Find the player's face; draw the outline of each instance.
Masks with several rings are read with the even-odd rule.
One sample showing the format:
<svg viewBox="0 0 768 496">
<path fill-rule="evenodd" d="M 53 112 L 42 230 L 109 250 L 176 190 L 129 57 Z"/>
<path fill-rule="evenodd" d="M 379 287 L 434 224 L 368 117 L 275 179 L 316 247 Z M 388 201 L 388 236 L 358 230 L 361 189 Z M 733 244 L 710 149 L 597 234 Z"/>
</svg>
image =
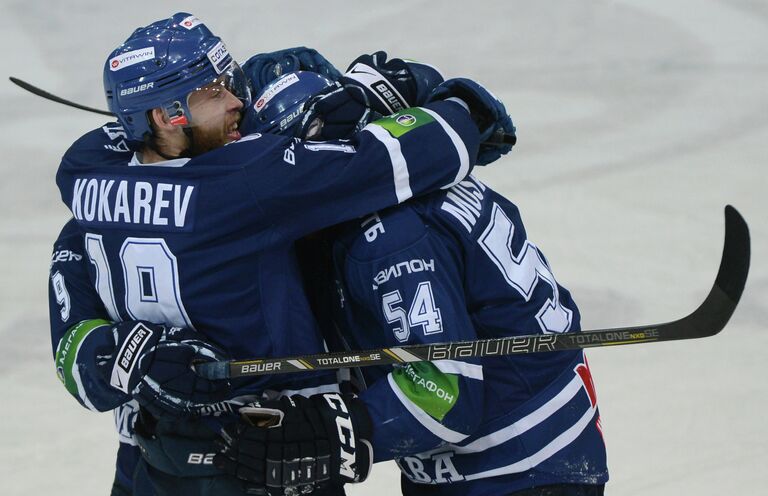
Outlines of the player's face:
<svg viewBox="0 0 768 496">
<path fill-rule="evenodd" d="M 195 156 L 222 146 L 230 142 L 240 139 L 238 128 L 243 104 L 228 88 L 226 77 L 223 76 L 212 83 L 192 92 L 188 97 L 188 105 L 191 117 L 191 126 L 193 137 L 190 155 Z"/>
</svg>

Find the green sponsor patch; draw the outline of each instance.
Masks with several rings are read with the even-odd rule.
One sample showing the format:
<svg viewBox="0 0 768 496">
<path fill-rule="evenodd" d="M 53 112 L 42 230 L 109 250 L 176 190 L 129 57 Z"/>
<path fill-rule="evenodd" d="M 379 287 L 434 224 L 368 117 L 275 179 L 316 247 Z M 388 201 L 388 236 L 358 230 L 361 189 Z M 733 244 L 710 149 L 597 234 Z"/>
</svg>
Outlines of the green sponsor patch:
<svg viewBox="0 0 768 496">
<path fill-rule="evenodd" d="M 57 375 L 70 393 L 76 397 L 80 397 L 77 384 L 73 376 L 73 370 L 76 360 L 77 351 L 84 340 L 95 328 L 105 325 L 111 325 L 107 320 L 94 319 L 83 321 L 69 329 L 59 342 L 57 349 L 55 360 Z"/>
<path fill-rule="evenodd" d="M 436 420 L 441 421 L 457 402 L 459 394 L 458 378 L 456 375 L 443 373 L 433 364 L 429 362 L 416 362 L 401 368 L 396 368 L 392 373 L 394 381 L 404 394 L 416 405 Z"/>
<path fill-rule="evenodd" d="M 398 138 L 412 130 L 434 121 L 434 118 L 419 108 L 409 108 L 396 113 L 373 122 L 373 124 L 381 126 L 389 132 L 393 137 Z"/>
</svg>

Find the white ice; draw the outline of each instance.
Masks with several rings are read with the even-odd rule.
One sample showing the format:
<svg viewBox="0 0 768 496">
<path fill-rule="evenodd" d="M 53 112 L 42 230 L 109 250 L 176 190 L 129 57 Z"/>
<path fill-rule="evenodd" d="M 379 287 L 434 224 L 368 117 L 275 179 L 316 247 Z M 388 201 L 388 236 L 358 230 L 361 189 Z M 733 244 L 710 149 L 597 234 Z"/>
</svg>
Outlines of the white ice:
<svg viewBox="0 0 768 496">
<path fill-rule="evenodd" d="M 1 0 L 0 33 L 4 76 L 18 76 L 61 96 L 103 108 L 101 71 L 106 55 L 136 27 L 180 10 L 193 11 L 226 40 L 236 58 L 295 45 L 314 46 L 341 67 L 363 52 L 379 49 L 438 65 L 447 75 L 472 77 L 485 83 L 505 102 L 519 129 L 519 143 L 509 156 L 477 174 L 520 206 L 530 237 L 546 252 L 558 278 L 575 293 L 587 329 L 672 320 L 689 312 L 704 298 L 718 266 L 723 232 L 722 206 L 732 202 L 750 223 L 753 239 L 753 269 L 740 307 L 722 335 L 702 340 L 589 351 L 601 406 L 611 473 L 608 494 L 619 496 L 764 494 L 768 486 L 767 367 L 768 229 L 768 3 L 764 0 L 647 0 L 497 1 L 277 2 L 238 1 L 128 2 Z M 108 495 L 116 444 L 111 415 L 86 412 L 69 397 L 55 377 L 49 344 L 46 278 L 51 245 L 68 214 L 61 202 L 53 179 L 60 156 L 76 137 L 103 122 L 101 117 L 48 102 L 5 82 L 0 85 L 2 179 L 0 183 L 0 397 L 0 495 Z M 400 482 L 394 465 L 380 465 L 368 483 L 349 489 L 351 495 L 395 495 Z"/>
</svg>

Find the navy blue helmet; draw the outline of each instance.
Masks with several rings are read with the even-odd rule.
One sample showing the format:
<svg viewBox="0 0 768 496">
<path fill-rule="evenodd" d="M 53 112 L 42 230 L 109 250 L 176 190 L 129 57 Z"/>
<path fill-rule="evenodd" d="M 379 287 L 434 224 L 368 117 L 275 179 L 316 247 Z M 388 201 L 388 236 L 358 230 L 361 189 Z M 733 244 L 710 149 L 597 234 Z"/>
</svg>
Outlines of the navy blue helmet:
<svg viewBox="0 0 768 496">
<path fill-rule="evenodd" d="M 250 106 L 250 89 L 242 71 L 229 53 L 223 41 L 212 33 L 198 18 L 188 13 L 179 12 L 167 19 L 158 21 L 134 31 L 128 39 L 108 56 L 104 69 L 104 85 L 108 107 L 115 114 L 131 139 L 140 140 L 152 130 L 146 113 L 153 108 L 163 108 L 173 124 L 189 127 L 191 119 L 187 98 L 190 93 L 217 81 L 244 102 L 244 107 Z"/>
<path fill-rule="evenodd" d="M 298 71 L 284 75 L 267 85 L 260 94 L 255 97 L 252 105 L 247 108 L 240 127 L 241 134 L 262 133 L 284 134 L 293 135 L 295 126 L 302 121 L 302 117 L 307 109 L 307 102 L 314 96 L 325 91 L 336 83 L 317 73 L 305 71 Z"/>
</svg>

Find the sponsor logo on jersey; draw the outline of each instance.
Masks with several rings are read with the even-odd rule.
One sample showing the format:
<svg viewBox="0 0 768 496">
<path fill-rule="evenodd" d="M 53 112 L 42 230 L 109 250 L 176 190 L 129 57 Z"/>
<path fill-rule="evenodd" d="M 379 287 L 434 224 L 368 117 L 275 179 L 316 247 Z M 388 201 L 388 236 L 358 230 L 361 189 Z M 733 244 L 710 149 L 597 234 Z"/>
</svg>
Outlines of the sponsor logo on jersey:
<svg viewBox="0 0 768 496">
<path fill-rule="evenodd" d="M 75 219 L 84 224 L 95 224 L 106 225 L 120 223 L 122 228 L 142 228 L 153 226 L 160 230 L 188 230 L 192 228 L 192 214 L 197 196 L 197 186 L 191 182 L 181 183 L 154 182 L 101 178 L 79 178 L 74 181 L 71 209 Z"/>
<path fill-rule="evenodd" d="M 155 58 L 155 54 L 154 47 L 147 47 L 145 48 L 139 49 L 123 53 L 112 58 L 109 62 L 110 70 L 114 72 L 138 63 Z"/>
<path fill-rule="evenodd" d="M 397 368 L 392 371 L 392 378 L 403 394 L 422 410 L 438 421 L 442 421 L 457 402 L 459 393 L 458 379 L 456 375 L 443 373 L 433 364 L 429 362 L 418 362 L 413 364 L 409 364 L 404 367 Z"/>
<path fill-rule="evenodd" d="M 58 250 L 60 251 L 55 251 L 52 255 L 51 263 L 61 262 L 78 261 L 82 260 L 82 255 L 74 252 L 70 250 Z"/>
<path fill-rule="evenodd" d="M 183 19 L 179 24 L 182 27 L 188 30 L 192 29 L 199 25 L 203 24 L 201 20 L 199 20 L 196 16 L 192 15 Z"/>
<path fill-rule="evenodd" d="M 113 387 L 119 389 L 129 395 L 129 380 L 134 368 L 137 364 L 142 351 L 152 336 L 153 331 L 140 322 L 129 333 L 119 351 L 113 367 L 110 383 Z"/>
<path fill-rule="evenodd" d="M 117 141 L 117 144 L 105 144 L 104 147 L 109 150 L 117 152 L 131 152 L 126 141 L 127 135 L 125 132 L 123 127 L 115 124 L 108 124 L 102 127 L 102 129 L 112 141 Z"/>
<path fill-rule="evenodd" d="M 129 147 L 125 140 L 122 140 L 115 145 L 105 144 L 104 148 L 114 152 L 125 153 L 132 152 Z"/>
<path fill-rule="evenodd" d="M 379 126 L 387 130 L 392 137 L 399 138 L 411 131 L 425 125 L 435 122 L 434 118 L 424 110 L 417 108 L 411 108 L 406 111 L 402 111 L 398 113 L 387 116 L 377 120 L 370 124 Z"/>
<path fill-rule="evenodd" d="M 231 57 L 224 43 L 219 41 L 212 49 L 208 51 L 207 56 L 214 68 L 217 74 L 221 74 L 228 66 L 231 61 Z"/>
<path fill-rule="evenodd" d="M 385 283 L 394 277 L 395 278 L 401 277 L 404 272 L 408 274 L 429 271 L 435 272 L 435 263 L 433 258 L 428 261 L 423 259 L 414 259 L 408 261 L 400 262 L 378 272 L 374 277 L 373 290 L 378 290 L 379 286 Z"/>
<path fill-rule="evenodd" d="M 273 98 L 278 94 L 295 83 L 299 82 L 299 78 L 294 74 L 289 74 L 279 79 L 275 82 L 263 93 L 254 106 L 255 110 L 259 111 Z"/>
<path fill-rule="evenodd" d="M 154 87 L 154 82 L 150 82 L 123 89 L 120 92 L 120 96 L 125 96 L 137 93 L 143 92 Z"/>
<path fill-rule="evenodd" d="M 397 123 L 403 126 L 409 127 L 416 123 L 416 118 L 412 115 L 408 114 L 405 114 L 398 116 L 396 120 Z"/>
</svg>

